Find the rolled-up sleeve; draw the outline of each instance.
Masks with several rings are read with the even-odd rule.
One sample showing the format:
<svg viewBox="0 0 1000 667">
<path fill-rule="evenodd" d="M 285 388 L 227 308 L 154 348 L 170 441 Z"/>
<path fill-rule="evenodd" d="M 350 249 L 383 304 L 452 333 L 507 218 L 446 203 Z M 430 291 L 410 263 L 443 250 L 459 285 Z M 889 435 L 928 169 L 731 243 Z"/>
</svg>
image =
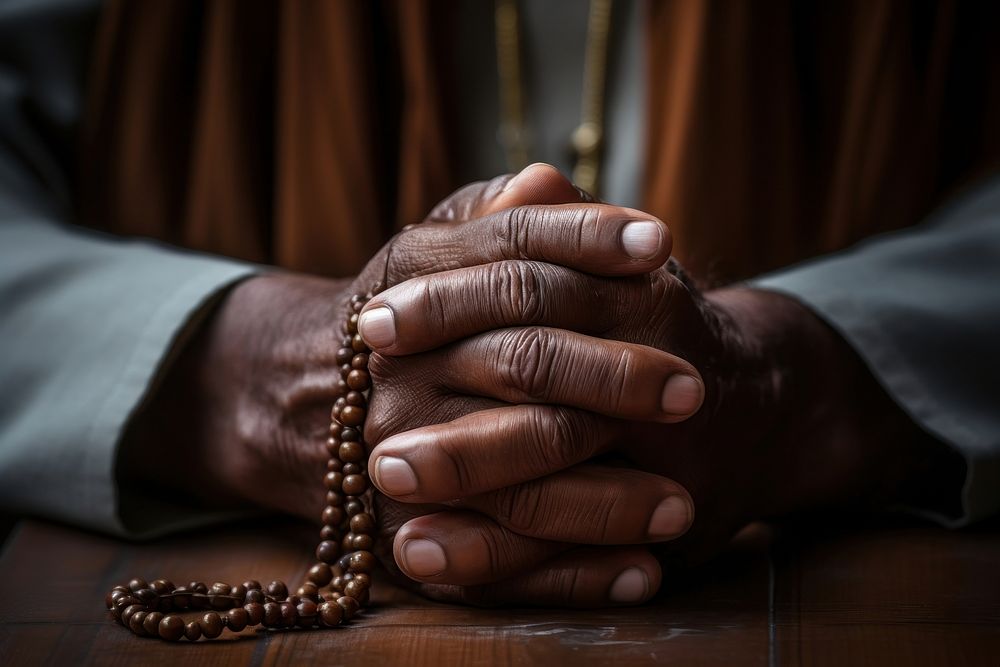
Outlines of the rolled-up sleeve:
<svg viewBox="0 0 1000 667">
<path fill-rule="evenodd" d="M 1000 512 L 1000 177 L 995 178 L 949 205 L 918 227 L 877 237 L 844 252 L 754 280 L 754 287 L 780 292 L 799 300 L 843 335 L 895 401 L 917 424 L 962 454 L 968 466 L 962 496 L 962 517 L 934 517 L 948 525 L 962 525 Z"/>
</svg>

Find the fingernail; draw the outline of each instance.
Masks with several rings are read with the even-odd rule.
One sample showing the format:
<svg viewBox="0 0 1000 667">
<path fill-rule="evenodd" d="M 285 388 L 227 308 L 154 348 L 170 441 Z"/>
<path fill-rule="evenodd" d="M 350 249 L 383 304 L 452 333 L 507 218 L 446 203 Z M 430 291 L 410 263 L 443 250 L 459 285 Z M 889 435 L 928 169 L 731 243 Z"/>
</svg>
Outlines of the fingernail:
<svg viewBox="0 0 1000 667">
<path fill-rule="evenodd" d="M 660 503 L 652 514 L 648 527 L 648 535 L 653 538 L 666 538 L 678 536 L 686 530 L 690 521 L 691 512 L 687 501 L 682 496 L 669 496 Z"/>
<path fill-rule="evenodd" d="M 374 470 L 377 484 L 386 494 L 398 496 L 414 493 L 417 489 L 417 481 L 415 473 L 411 466 L 405 460 L 395 457 L 381 456 L 376 459 Z"/>
<path fill-rule="evenodd" d="M 648 259 L 654 257 L 659 251 L 663 240 L 660 225 L 652 221 L 634 221 L 626 224 L 621 233 L 621 241 L 626 254 L 635 259 Z"/>
<path fill-rule="evenodd" d="M 610 600 L 614 602 L 629 603 L 641 601 L 646 596 L 648 588 L 648 578 L 644 570 L 638 567 L 630 567 L 619 574 L 612 584 L 609 593 Z"/>
<path fill-rule="evenodd" d="M 388 307 L 380 306 L 366 311 L 361 314 L 358 321 L 358 330 L 366 344 L 373 348 L 382 348 L 393 344 L 396 336 L 393 313 Z"/>
<path fill-rule="evenodd" d="M 435 542 L 427 539 L 412 539 L 405 542 L 401 550 L 401 555 L 404 569 L 410 574 L 422 577 L 427 577 L 435 575 L 443 571 L 447 564 L 445 553 L 441 546 Z"/>
<path fill-rule="evenodd" d="M 701 382 L 693 376 L 680 374 L 670 376 L 663 389 L 661 405 L 664 412 L 673 415 L 690 415 L 697 411 L 702 403 L 704 390 Z"/>
</svg>

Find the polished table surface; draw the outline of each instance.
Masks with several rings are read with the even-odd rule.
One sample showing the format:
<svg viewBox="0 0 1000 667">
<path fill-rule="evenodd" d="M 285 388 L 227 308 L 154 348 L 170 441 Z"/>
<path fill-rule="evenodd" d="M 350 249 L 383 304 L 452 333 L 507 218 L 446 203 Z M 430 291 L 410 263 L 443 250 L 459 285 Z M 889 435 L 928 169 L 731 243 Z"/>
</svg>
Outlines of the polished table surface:
<svg viewBox="0 0 1000 667">
<path fill-rule="evenodd" d="M 1000 665 L 1000 532 L 996 528 L 951 532 L 911 522 L 883 523 L 849 531 L 842 528 L 820 534 L 789 526 L 751 530 L 717 561 L 676 579 L 653 603 L 631 609 L 571 610 L 529 608 L 479 609 L 432 603 L 388 585 L 376 585 L 373 608 L 347 627 L 324 631 L 246 632 L 230 641 L 173 644 L 135 637 L 109 620 L 102 602 L 107 589 L 134 576 L 238 582 L 248 578 L 293 580 L 310 562 L 312 531 L 291 523 L 232 527 L 179 536 L 149 544 L 125 543 L 46 523 L 23 520 L 8 539 L 0 563 L 0 664 L 219 665 L 284 665 L 313 664 L 374 665 L 530 664 L 831 665 Z"/>
</svg>

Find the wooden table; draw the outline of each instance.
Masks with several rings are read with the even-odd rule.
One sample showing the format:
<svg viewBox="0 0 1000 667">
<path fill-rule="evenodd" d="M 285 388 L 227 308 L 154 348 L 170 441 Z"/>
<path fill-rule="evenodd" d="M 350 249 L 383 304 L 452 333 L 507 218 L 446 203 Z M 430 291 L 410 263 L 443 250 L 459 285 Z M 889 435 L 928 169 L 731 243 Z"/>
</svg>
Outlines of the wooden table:
<svg viewBox="0 0 1000 667">
<path fill-rule="evenodd" d="M 250 633 L 235 640 L 189 645 L 138 639 L 110 621 L 102 608 L 105 591 L 132 576 L 168 576 L 177 581 L 209 577 L 232 582 L 247 578 L 292 580 L 308 564 L 312 531 L 296 525 L 278 524 L 265 530 L 236 527 L 177 537 L 154 544 L 128 544 L 54 525 L 25 521 L 16 528 L 0 558 L 0 664 L 241 665 L 329 664 L 360 665 L 544 664 L 548 666 L 601 664 L 758 665 L 1000 665 L 1000 531 L 950 532 L 909 522 L 815 535 L 791 528 L 758 531 L 738 541 L 724 557 L 681 580 L 652 603 L 639 608 L 587 611 L 517 608 L 483 610 L 431 603 L 386 584 L 376 588 L 374 608 L 350 627 L 335 630 Z"/>
</svg>

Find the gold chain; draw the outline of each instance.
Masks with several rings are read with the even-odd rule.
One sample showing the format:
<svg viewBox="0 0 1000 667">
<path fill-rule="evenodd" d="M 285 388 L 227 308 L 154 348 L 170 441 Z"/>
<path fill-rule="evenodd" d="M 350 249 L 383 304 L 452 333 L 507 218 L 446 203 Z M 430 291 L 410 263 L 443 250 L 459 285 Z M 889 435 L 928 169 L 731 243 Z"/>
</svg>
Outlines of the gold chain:
<svg viewBox="0 0 1000 667">
<path fill-rule="evenodd" d="M 593 194 L 598 194 L 601 161 L 604 139 L 604 104 L 609 34 L 610 30 L 612 0 L 591 0 L 588 20 L 580 124 L 572 134 L 571 145 L 575 154 L 573 181 L 580 187 Z M 530 151 L 524 108 L 524 87 L 522 75 L 520 21 L 518 0 L 496 0 L 495 14 L 497 59 L 501 112 L 500 140 L 505 152 L 508 168 L 515 173 L 527 165 Z"/>
</svg>

